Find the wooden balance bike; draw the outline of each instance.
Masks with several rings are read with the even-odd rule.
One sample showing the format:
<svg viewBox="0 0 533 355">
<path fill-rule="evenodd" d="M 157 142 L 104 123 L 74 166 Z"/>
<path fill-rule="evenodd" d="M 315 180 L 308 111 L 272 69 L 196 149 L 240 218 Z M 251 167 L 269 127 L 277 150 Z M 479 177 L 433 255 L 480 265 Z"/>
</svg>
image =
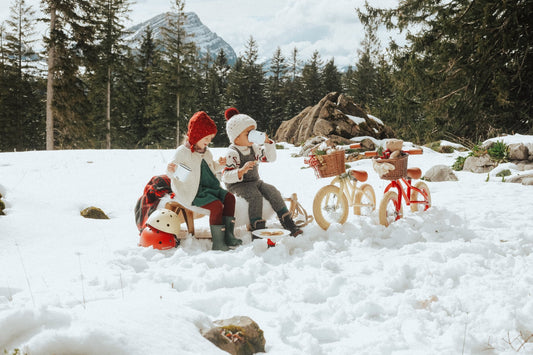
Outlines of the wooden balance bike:
<svg viewBox="0 0 533 355">
<path fill-rule="evenodd" d="M 306 162 L 315 169 L 316 175 L 320 178 L 335 176 L 329 185 L 322 187 L 317 193 L 314 198 L 313 205 L 313 215 L 316 222 L 322 229 L 327 230 L 332 223 L 338 223 L 342 224 L 346 222 L 348 216 L 349 208 L 353 206 L 353 213 L 356 215 L 369 215 L 375 210 L 376 204 L 375 192 L 371 185 L 367 184 L 358 185 L 358 182 L 364 183 L 367 179 L 368 175 L 366 171 L 356 170 L 351 169 L 346 171 L 345 160 L 345 151 L 341 149 L 325 155 L 312 155 Z M 352 144 L 349 148 L 360 148 L 360 144 Z"/>
</svg>

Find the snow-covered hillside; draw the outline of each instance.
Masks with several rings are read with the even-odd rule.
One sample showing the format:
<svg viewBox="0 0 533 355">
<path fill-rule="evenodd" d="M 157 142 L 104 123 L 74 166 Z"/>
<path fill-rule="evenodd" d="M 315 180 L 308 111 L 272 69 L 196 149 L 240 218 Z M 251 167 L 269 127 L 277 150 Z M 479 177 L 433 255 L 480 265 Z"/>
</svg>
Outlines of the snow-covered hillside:
<svg viewBox="0 0 533 355">
<path fill-rule="evenodd" d="M 344 225 L 333 225 L 325 232 L 313 223 L 304 228 L 304 236 L 282 240 L 275 248 L 267 248 L 264 239 L 251 242 L 249 234 L 240 228 L 237 233 L 246 243 L 230 252 L 210 251 L 210 241 L 189 239 L 176 249 L 161 251 L 136 246 L 139 239 L 132 209 L 151 176 L 163 173 L 173 150 L 72 150 L 68 151 L 0 153 L 0 190 L 7 205 L 6 216 L 0 216 L 0 353 L 18 348 L 29 354 L 225 354 L 201 336 L 199 329 L 210 326 L 214 320 L 240 315 L 252 317 L 264 331 L 267 354 L 425 354 L 533 354 L 533 246 L 533 187 L 500 182 L 502 178 L 457 171 L 459 182 L 428 182 L 434 206 L 427 211 L 414 214 L 405 209 L 405 217 L 386 228 L 378 224 L 377 213 L 369 217 L 351 216 Z M 285 196 L 295 192 L 310 213 L 314 194 L 331 179 L 317 179 L 311 169 L 304 169 L 303 158 L 290 157 L 298 149 L 290 146 L 278 152 L 278 161 L 260 166 L 262 178 L 278 187 Z M 451 165 L 460 153 L 442 154 L 424 148 L 424 154 L 409 157 L 409 166 L 419 166 L 424 172 L 436 164 Z M 386 185 L 372 169 L 370 160 L 364 159 L 350 164 L 355 168 L 367 170 L 379 201 Z M 110 216 L 109 220 L 83 219 L 78 212 L 93 205 L 101 208 Z M 214 157 L 224 154 L 223 148 L 215 148 Z M 279 226 L 275 220 L 269 220 L 270 226 Z M 533 137 L 521 137 L 533 143 Z"/>
</svg>

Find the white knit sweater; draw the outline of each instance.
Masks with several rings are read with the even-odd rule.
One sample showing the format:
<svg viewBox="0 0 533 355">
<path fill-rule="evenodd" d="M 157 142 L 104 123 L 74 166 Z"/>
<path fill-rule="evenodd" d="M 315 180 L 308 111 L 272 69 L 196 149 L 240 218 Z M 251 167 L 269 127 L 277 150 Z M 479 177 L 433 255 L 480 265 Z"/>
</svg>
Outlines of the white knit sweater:
<svg viewBox="0 0 533 355">
<path fill-rule="evenodd" d="M 214 161 L 211 151 L 207 148 L 205 153 L 191 152 L 191 149 L 181 144 L 177 149 L 171 162 L 179 166 L 175 169 L 178 169 L 180 164 L 191 171 L 182 181 L 175 173 L 167 170 L 167 175 L 171 180 L 171 186 L 172 190 L 176 195 L 175 199 L 181 203 L 190 206 L 198 191 L 201 172 L 201 163 L 203 158 L 210 168 L 214 175 L 220 178 L 220 172 L 224 166 L 220 165 L 218 162 Z"/>
</svg>

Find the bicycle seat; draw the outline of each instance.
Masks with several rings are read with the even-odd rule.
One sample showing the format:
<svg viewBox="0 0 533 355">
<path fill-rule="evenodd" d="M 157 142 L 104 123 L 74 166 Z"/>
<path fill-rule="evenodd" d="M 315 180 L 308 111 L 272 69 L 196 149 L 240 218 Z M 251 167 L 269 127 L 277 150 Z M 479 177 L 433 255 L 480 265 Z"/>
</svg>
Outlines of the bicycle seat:
<svg viewBox="0 0 533 355">
<path fill-rule="evenodd" d="M 407 171 L 407 176 L 412 179 L 418 179 L 422 176 L 422 172 L 420 168 L 408 168 Z"/>
<path fill-rule="evenodd" d="M 356 170 L 351 170 L 351 174 L 357 181 L 364 182 L 366 181 L 368 177 L 368 173 L 366 171 Z"/>
</svg>

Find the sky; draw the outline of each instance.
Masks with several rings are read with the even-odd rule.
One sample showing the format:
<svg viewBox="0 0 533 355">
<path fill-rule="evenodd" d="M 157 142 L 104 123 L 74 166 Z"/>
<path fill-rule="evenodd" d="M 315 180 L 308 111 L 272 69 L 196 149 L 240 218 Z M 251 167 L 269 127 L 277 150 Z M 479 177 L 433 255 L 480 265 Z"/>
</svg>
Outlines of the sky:
<svg viewBox="0 0 533 355">
<path fill-rule="evenodd" d="M 287 58 L 295 47 L 299 50 L 301 60 L 308 60 L 314 51 L 318 50 L 323 61 L 333 58 L 338 66 L 354 65 L 357 57 L 357 51 L 364 36 L 364 31 L 357 17 L 355 8 L 364 6 L 364 0 L 338 0 L 334 2 L 330 0 L 274 0 L 260 1 L 238 0 L 190 0 L 185 2 L 185 12 L 195 12 L 203 23 L 232 46 L 238 55 L 244 53 L 244 48 L 251 35 L 257 43 L 259 50 L 259 58 L 271 58 L 278 45 Z M 169 0 L 139 0 L 132 4 L 129 24 L 133 25 L 147 20 L 171 9 L 173 2 Z M 10 6 L 14 0 L 0 0 L 0 22 L 8 17 Z M 391 7 L 397 4 L 399 0 L 372 0 L 368 2 L 376 6 Z M 383 31 L 380 35 L 384 47 L 390 36 Z M 35 9 L 39 9 L 39 0 L 27 0 Z"/>
<path fill-rule="evenodd" d="M 404 204 L 404 217 L 387 227 L 379 224 L 377 211 L 359 217 L 350 210 L 346 224 L 333 223 L 326 232 L 313 221 L 303 228 L 304 233 L 296 238 L 280 237 L 274 248 L 268 248 L 265 239 L 252 240 L 245 226 L 246 203 L 238 197 L 236 207 L 236 235 L 244 244 L 230 251 L 211 251 L 211 240 L 187 238 L 176 248 L 165 250 L 140 247 L 133 209 L 150 177 L 163 174 L 175 150 L 86 150 L 0 152 L 0 187 L 6 215 L 0 217 L 0 354 L 13 354 L 16 347 L 21 354 L 150 355 L 227 355 L 201 336 L 201 331 L 214 327 L 213 321 L 239 316 L 251 317 L 264 332 L 266 355 L 347 355 L 358 354 L 435 355 L 463 354 L 478 355 L 533 355 L 533 220 L 531 214 L 533 187 L 504 181 L 497 174 L 508 168 L 512 176 L 533 174 L 533 169 L 523 172 L 513 163 L 503 163 L 489 173 L 455 172 L 459 181 L 427 182 L 433 204 L 427 211 L 413 212 Z M 277 187 L 285 198 L 294 192 L 307 212 L 313 213 L 313 196 L 333 178 L 317 179 L 312 169 L 305 169 L 304 157 L 295 157 L 301 148 L 279 142 L 286 149 L 277 149 L 277 161 L 259 164 L 261 179 Z M 438 153 L 424 146 L 422 155 L 409 155 L 408 166 L 421 168 L 424 175 L 435 165 L 451 166 L 457 157 L 470 152 Z M 380 179 L 368 158 L 348 163 L 353 169 L 366 170 L 378 204 L 389 181 Z M 80 211 L 89 206 L 98 206 L 110 217 L 107 221 L 81 218 Z M 514 135 L 494 138 L 508 143 L 526 143 L 533 152 L 533 136 Z M 208 233 L 208 216 L 195 220 L 196 232 Z M 265 217 L 269 228 L 281 227 L 273 212 Z M 225 154 L 226 148 L 212 148 L 215 159 Z M 405 141 L 404 150 L 413 146 Z"/>
</svg>

